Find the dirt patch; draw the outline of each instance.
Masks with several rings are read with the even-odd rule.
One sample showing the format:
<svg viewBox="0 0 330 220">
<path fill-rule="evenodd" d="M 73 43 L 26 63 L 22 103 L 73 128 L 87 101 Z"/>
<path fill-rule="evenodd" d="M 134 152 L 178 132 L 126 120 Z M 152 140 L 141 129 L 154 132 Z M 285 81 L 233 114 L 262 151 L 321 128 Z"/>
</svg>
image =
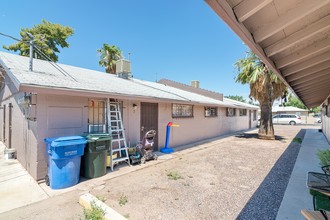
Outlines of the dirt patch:
<svg viewBox="0 0 330 220">
<path fill-rule="evenodd" d="M 109 180 L 104 190 L 92 190 L 92 194 L 106 197 L 106 203 L 120 213 L 131 219 L 235 219 L 239 217 L 245 220 L 253 210 L 250 205 L 247 213 L 241 212 L 248 203 L 269 174 L 276 163 L 291 143 L 302 127 L 296 126 L 276 126 L 277 139 L 273 141 L 257 139 L 255 132 L 244 133 L 215 141 L 197 147 L 196 151 L 184 152 L 186 151 L 177 152 L 177 158 L 138 171 L 125 176 Z M 285 185 L 278 194 L 275 205 L 279 206 L 290 175 L 283 177 L 283 173 L 277 172 L 282 177 L 265 188 L 274 187 L 283 181 Z M 284 163 L 288 161 L 295 161 L 299 148 L 280 162 Z M 127 196 L 127 203 L 123 205 L 118 204 L 122 195 Z M 180 177 L 173 179 L 169 173 L 174 173 Z M 253 203 L 254 206 L 262 206 L 262 203 Z M 291 169 L 286 169 L 286 173 L 291 173 Z M 276 210 L 275 217 L 278 207 L 271 207 Z M 264 188 L 263 193 L 266 193 Z"/>
</svg>

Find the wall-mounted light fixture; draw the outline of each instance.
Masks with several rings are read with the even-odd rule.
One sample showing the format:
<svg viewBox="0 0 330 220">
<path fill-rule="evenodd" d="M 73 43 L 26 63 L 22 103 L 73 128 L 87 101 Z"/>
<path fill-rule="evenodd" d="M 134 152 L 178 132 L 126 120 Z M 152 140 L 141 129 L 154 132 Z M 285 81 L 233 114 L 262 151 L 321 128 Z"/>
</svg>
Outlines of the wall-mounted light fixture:
<svg viewBox="0 0 330 220">
<path fill-rule="evenodd" d="M 137 105 L 135 104 L 133 104 L 133 109 L 136 110 L 137 109 Z"/>
<path fill-rule="evenodd" d="M 31 104 L 31 96 L 26 94 L 25 95 L 19 98 L 18 100 L 18 104 L 23 107 L 29 107 Z"/>
</svg>

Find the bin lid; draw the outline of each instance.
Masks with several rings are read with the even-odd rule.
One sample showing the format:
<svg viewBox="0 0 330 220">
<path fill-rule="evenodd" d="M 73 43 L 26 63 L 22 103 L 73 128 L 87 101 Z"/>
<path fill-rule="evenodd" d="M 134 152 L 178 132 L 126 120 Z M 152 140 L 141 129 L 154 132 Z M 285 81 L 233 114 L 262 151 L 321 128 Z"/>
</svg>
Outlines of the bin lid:
<svg viewBox="0 0 330 220">
<path fill-rule="evenodd" d="M 52 147 L 69 146 L 71 145 L 86 144 L 87 142 L 85 138 L 81 136 L 64 136 L 66 137 L 52 138 L 46 138 L 44 139 L 46 143 L 50 143 Z"/>
<path fill-rule="evenodd" d="M 86 138 L 88 142 L 101 141 L 106 141 L 111 140 L 111 138 L 110 134 L 106 133 L 96 133 L 94 134 L 90 134 L 86 136 Z"/>
</svg>

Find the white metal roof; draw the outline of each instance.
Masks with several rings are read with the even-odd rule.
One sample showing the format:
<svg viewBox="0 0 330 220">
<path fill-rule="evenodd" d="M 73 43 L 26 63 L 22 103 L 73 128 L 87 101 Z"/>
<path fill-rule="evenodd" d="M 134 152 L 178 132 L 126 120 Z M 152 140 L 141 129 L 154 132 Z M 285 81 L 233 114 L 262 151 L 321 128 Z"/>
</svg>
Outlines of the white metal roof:
<svg viewBox="0 0 330 220">
<path fill-rule="evenodd" d="M 308 112 L 308 110 L 295 107 L 291 106 L 275 106 L 272 108 L 272 112 L 285 112 L 283 111 L 288 112 Z"/>
<path fill-rule="evenodd" d="M 97 92 L 109 96 L 113 95 L 139 98 L 153 98 L 168 101 L 181 103 L 182 102 L 194 104 L 203 104 L 230 107 L 236 107 L 230 102 L 220 101 L 195 93 L 182 90 L 169 86 L 157 83 L 135 79 L 130 79 L 130 80 L 119 78 L 117 76 L 97 71 L 61 64 L 57 64 L 67 72 L 63 74 L 48 62 L 46 61 L 35 59 L 33 61 L 33 72 L 28 72 L 29 59 L 30 58 L 8 53 L 0 52 L 0 63 L 17 86 L 19 90 L 21 86 L 27 86 L 39 88 L 56 89 L 54 92 L 61 90 L 66 90 L 90 92 Z M 67 73 L 71 76 L 65 75 Z"/>
<path fill-rule="evenodd" d="M 242 102 L 227 98 L 224 97 L 223 99 L 224 101 L 232 104 L 237 107 L 242 108 L 246 108 L 259 109 L 259 107 L 257 106 Z"/>
</svg>

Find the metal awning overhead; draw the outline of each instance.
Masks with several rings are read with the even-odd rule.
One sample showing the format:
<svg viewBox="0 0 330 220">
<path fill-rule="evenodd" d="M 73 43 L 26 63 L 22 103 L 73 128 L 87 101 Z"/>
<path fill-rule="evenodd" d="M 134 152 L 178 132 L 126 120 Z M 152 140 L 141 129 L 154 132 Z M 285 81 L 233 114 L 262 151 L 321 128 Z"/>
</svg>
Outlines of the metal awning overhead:
<svg viewBox="0 0 330 220">
<path fill-rule="evenodd" d="M 314 107 L 320 105 L 330 94 L 330 0 L 205 0 L 211 7 L 252 50 L 256 54 L 291 87 L 296 94 L 304 103 L 307 107 Z"/>
</svg>

